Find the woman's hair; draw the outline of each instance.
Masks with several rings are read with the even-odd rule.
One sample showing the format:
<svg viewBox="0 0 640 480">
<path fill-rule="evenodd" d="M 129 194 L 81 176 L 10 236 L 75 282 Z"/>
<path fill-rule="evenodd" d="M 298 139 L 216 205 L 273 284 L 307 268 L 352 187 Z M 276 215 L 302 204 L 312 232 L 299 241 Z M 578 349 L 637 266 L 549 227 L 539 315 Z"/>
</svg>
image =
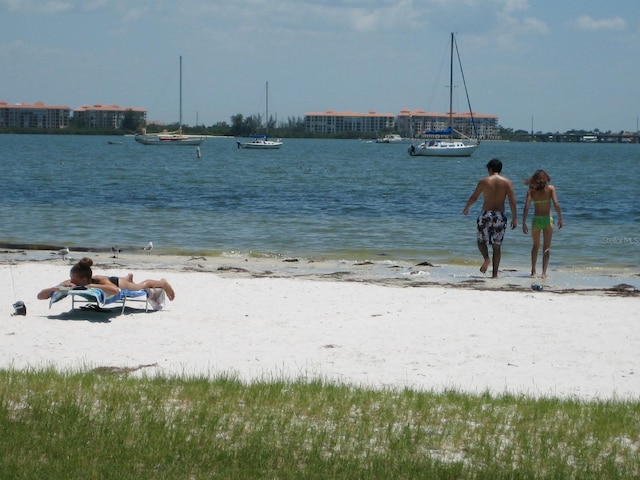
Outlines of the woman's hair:
<svg viewBox="0 0 640 480">
<path fill-rule="evenodd" d="M 543 190 L 551 179 L 549 175 L 543 170 L 540 169 L 535 171 L 533 175 L 524 181 L 525 184 L 529 185 L 531 189 L 538 190 Z"/>
<path fill-rule="evenodd" d="M 93 275 L 91 267 L 93 265 L 93 261 L 89 257 L 84 257 L 74 265 L 71 269 L 70 273 L 84 279 L 91 279 Z"/>
</svg>

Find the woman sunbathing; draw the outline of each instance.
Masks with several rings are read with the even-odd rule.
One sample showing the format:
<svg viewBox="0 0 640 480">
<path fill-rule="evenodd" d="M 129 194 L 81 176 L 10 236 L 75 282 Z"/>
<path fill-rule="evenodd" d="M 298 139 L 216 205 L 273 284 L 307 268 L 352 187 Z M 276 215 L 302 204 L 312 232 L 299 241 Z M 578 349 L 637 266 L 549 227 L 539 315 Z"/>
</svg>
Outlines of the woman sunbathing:
<svg viewBox="0 0 640 480">
<path fill-rule="evenodd" d="M 148 280 L 138 283 L 134 282 L 132 274 L 122 277 L 94 276 L 91 267 L 94 263 L 89 257 L 84 257 L 70 269 L 70 278 L 62 282 L 56 286 L 44 289 L 38 293 L 37 298 L 42 300 L 50 298 L 53 293 L 57 291 L 62 287 L 71 288 L 78 287 L 93 288 L 97 288 L 109 295 L 115 295 L 119 293 L 121 289 L 132 291 L 148 290 L 154 288 L 162 288 L 170 300 L 175 299 L 175 293 L 173 289 L 166 279 L 154 280 Z"/>
</svg>

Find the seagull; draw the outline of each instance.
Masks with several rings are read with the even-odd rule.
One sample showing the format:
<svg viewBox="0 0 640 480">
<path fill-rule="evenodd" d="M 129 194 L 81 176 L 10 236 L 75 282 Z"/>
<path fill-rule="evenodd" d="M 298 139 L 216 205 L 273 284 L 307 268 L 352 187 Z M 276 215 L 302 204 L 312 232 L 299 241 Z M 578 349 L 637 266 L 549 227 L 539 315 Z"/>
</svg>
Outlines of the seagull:
<svg viewBox="0 0 640 480">
<path fill-rule="evenodd" d="M 57 252 L 57 255 L 60 255 L 63 260 L 66 260 L 67 255 L 71 252 L 70 251 L 68 247 L 64 247 Z"/>
<path fill-rule="evenodd" d="M 111 250 L 113 254 L 112 258 L 118 258 L 118 256 L 121 251 L 121 250 L 117 245 L 113 247 L 111 247 Z"/>
<path fill-rule="evenodd" d="M 143 248 L 147 253 L 148 254 L 150 254 L 150 252 L 153 248 L 153 244 L 150 240 L 147 245 Z"/>
</svg>

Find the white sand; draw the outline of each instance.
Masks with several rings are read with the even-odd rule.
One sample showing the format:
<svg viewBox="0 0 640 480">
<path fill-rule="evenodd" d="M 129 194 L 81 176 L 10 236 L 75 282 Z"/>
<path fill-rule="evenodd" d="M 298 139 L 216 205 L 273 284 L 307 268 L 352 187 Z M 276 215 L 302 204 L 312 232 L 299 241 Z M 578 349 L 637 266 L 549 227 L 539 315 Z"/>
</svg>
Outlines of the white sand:
<svg viewBox="0 0 640 480">
<path fill-rule="evenodd" d="M 268 277 L 254 278 L 242 273 L 190 272 L 179 269 L 129 269 L 130 265 L 111 270 L 93 268 L 96 274 L 123 275 L 132 270 L 138 279 L 167 277 L 178 295 L 162 312 L 127 309 L 126 315 L 72 310 L 69 298 L 49 307 L 47 301 L 36 300 L 37 292 L 68 277 L 69 264 L 58 260 L 0 265 L 0 319 L 0 368 L 56 367 L 60 369 L 87 369 L 104 366 L 127 367 L 155 364 L 138 370 L 143 373 L 210 375 L 231 373 L 243 380 L 320 377 L 333 381 L 367 386 L 440 390 L 450 388 L 466 392 L 521 393 L 534 396 L 640 399 L 640 321 L 639 298 L 590 293 L 564 294 L 549 292 L 490 290 L 435 286 L 409 288 L 342 281 Z M 27 316 L 12 316 L 14 301 L 23 300 L 27 306 Z"/>
</svg>

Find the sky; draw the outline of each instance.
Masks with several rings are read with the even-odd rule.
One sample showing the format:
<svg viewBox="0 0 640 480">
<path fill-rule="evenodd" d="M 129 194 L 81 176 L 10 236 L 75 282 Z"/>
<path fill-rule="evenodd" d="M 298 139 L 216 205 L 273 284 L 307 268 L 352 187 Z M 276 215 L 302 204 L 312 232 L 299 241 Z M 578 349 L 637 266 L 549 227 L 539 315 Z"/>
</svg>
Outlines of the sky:
<svg viewBox="0 0 640 480">
<path fill-rule="evenodd" d="M 148 119 L 169 123 L 179 121 L 180 60 L 182 56 L 182 122 L 189 125 L 228 122 L 233 115 L 262 115 L 265 111 L 265 89 L 269 84 L 269 114 L 281 122 L 328 110 L 398 114 L 403 109 L 448 112 L 449 43 L 451 31 L 455 34 L 473 112 L 497 115 L 500 126 L 528 131 L 563 132 L 572 129 L 610 131 L 636 131 L 640 114 L 639 78 L 640 13 L 636 0 L 251 0 L 0 0 L 0 102 L 64 105 L 74 109 L 88 103 L 146 108 Z M 454 111 L 468 111 L 462 81 L 455 77 Z"/>
</svg>

